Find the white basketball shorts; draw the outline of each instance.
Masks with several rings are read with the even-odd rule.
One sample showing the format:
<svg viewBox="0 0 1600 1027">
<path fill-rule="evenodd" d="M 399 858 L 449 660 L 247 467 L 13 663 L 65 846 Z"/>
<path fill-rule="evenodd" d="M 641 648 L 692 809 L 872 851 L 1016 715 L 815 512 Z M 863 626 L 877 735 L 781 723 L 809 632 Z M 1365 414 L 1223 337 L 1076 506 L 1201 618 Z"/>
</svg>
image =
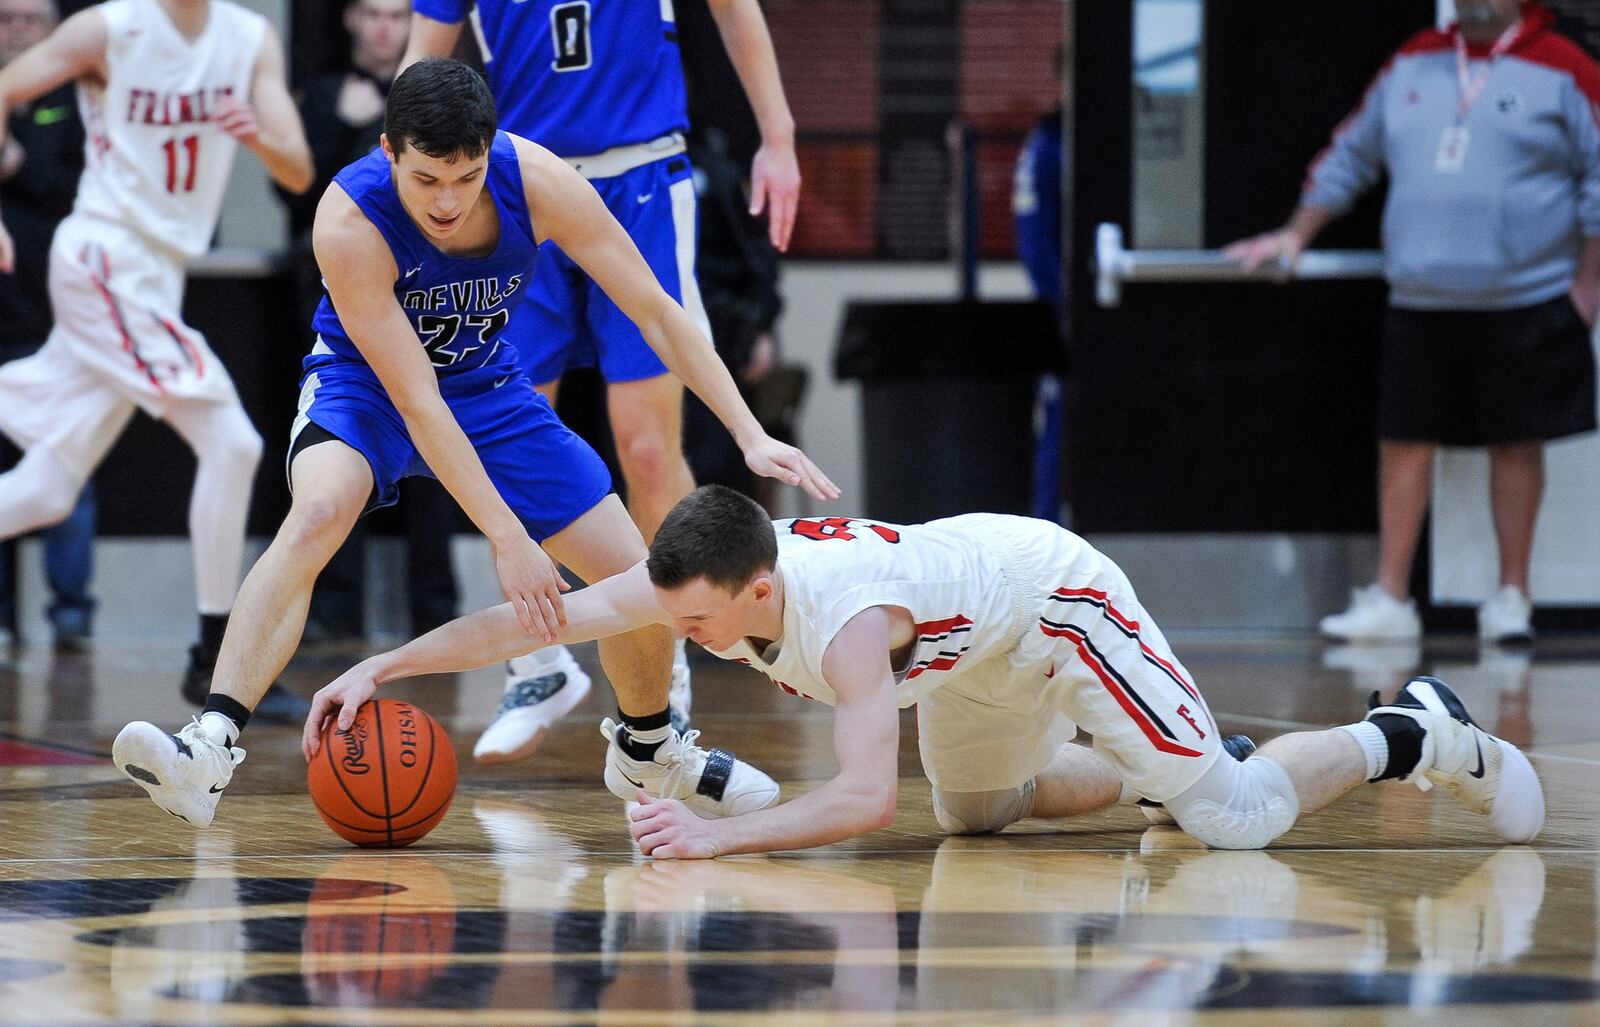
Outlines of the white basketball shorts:
<svg viewBox="0 0 1600 1027">
<path fill-rule="evenodd" d="M 26 449 L 43 444 L 70 467 L 87 474 L 102 457 L 137 405 L 159 419 L 180 402 L 238 403 L 237 393 L 227 372 L 200 333 L 182 322 L 180 311 L 184 284 L 183 259 L 120 224 L 72 215 L 57 230 L 50 253 L 49 288 L 55 327 L 45 345 L 31 357 L 0 365 L 0 429 Z"/>
<path fill-rule="evenodd" d="M 1217 726 L 1196 685 L 1136 596 L 1122 570 L 1080 538 L 1054 524 L 1018 518 L 997 518 L 983 527 L 981 537 L 1004 561 L 1011 588 L 1039 613 L 1012 651 L 990 656 L 925 697 L 918 705 L 919 746 L 925 770 L 936 788 L 953 792 L 1013 789 L 1042 771 L 1060 746 L 1073 738 L 1080 727 L 1093 735 L 1095 746 L 1137 794 L 1159 802 L 1181 793 L 1202 776 L 1222 751 Z"/>
</svg>

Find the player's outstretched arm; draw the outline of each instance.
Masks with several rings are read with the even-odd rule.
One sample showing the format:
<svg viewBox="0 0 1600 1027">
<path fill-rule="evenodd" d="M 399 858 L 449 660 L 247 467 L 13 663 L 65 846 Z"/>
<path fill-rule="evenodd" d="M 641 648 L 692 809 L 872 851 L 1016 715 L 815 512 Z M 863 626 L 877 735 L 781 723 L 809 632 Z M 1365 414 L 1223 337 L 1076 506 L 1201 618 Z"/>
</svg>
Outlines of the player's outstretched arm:
<svg viewBox="0 0 1600 1027">
<path fill-rule="evenodd" d="M 315 181 L 313 161 L 298 111 L 287 88 L 282 48 L 275 32 L 267 28 L 254 70 L 249 105 L 225 98 L 219 109 L 220 126 L 258 156 L 276 183 L 292 193 L 303 194 Z"/>
<path fill-rule="evenodd" d="M 397 76 L 418 60 L 429 57 L 451 57 L 456 49 L 465 16 L 465 6 L 458 11 L 452 3 L 431 0 L 429 15 L 413 8 L 406 51 L 397 69 Z M 444 17 L 448 13 L 455 17 Z"/>
<path fill-rule="evenodd" d="M 338 714 L 341 729 L 352 723 L 357 709 L 383 684 L 417 675 L 466 671 L 529 653 L 529 638 L 508 603 L 459 617 L 397 649 L 368 658 L 316 693 L 303 733 L 303 751 L 308 760 L 317 753 L 322 728 L 328 717 Z M 670 618 L 658 605 L 643 561 L 632 568 L 579 591 L 566 600 L 567 620 L 556 637 L 561 644 L 573 644 L 623 633 L 651 624 L 669 624 Z"/>
<path fill-rule="evenodd" d="M 887 826 L 894 820 L 897 795 L 899 718 L 889 652 L 892 611 L 876 606 L 853 617 L 832 641 L 823 659 L 823 675 L 838 697 L 833 734 L 839 771 L 833 779 L 805 795 L 772 808 L 718 820 L 700 819 L 678 800 L 660 800 L 639 792 L 639 806 L 629 813 L 631 833 L 644 854 L 659 858 L 706 858 L 737 853 L 775 851 L 825 845 Z"/>
<path fill-rule="evenodd" d="M 712 410 L 733 436 L 753 472 L 804 488 L 816 500 L 837 499 L 840 490 L 798 449 L 770 438 L 747 407 L 725 365 L 679 304 L 666 294 L 637 248 L 600 199 L 592 186 L 567 164 L 531 142 L 513 136 L 518 149 L 530 208 L 539 242 L 552 241 L 577 263 L 638 327 L 646 341 L 670 370 Z"/>
<path fill-rule="evenodd" d="M 388 244 L 347 194 L 335 183 L 320 201 L 313 229 L 313 247 L 330 300 L 358 349 L 377 375 L 421 456 L 492 546 L 500 584 L 527 633 L 552 643 L 564 620 L 560 593 L 568 587 L 492 484 L 476 452 L 440 395 L 436 375 L 419 339 L 392 291 L 399 272 Z"/>
<path fill-rule="evenodd" d="M 106 74 L 105 58 L 108 36 L 104 14 L 91 7 L 68 18 L 48 37 L 26 51 L 0 70 L 0 148 L 4 148 L 9 112 L 19 105 L 33 101 L 68 81 L 93 76 L 103 80 Z M 14 267 L 14 247 L 8 232 L 0 224 L 0 272 L 11 274 Z"/>
<path fill-rule="evenodd" d="M 784 94 L 773 45 L 758 0 L 710 0 L 710 7 L 721 36 L 756 117 L 763 141 L 752 162 L 750 212 L 753 217 L 768 212 L 769 238 L 778 251 L 787 250 L 796 214 L 801 182 L 794 141 L 795 123 Z"/>
</svg>

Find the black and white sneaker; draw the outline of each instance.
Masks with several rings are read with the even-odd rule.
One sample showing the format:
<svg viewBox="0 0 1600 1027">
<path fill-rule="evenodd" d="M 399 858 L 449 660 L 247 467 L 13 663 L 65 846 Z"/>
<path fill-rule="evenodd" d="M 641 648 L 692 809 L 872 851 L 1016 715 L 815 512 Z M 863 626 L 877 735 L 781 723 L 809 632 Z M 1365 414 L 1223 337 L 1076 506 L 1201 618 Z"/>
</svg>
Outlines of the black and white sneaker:
<svg viewBox="0 0 1600 1027">
<path fill-rule="evenodd" d="M 599 730 L 609 743 L 604 778 L 612 793 L 625 800 L 634 800 L 639 789 L 655 797 L 679 799 L 696 812 L 712 818 L 737 815 L 772 806 L 779 798 L 779 785 L 765 773 L 722 749 L 706 750 L 695 744 L 700 732 L 694 729 L 681 736 L 674 729 L 649 760 L 637 760 L 625 753 L 620 745 L 627 728 L 606 717 Z"/>
<path fill-rule="evenodd" d="M 532 754 L 549 728 L 583 701 L 590 691 L 590 679 L 568 655 L 571 671 L 563 669 L 530 677 L 508 676 L 507 686 L 494 719 L 477 740 L 473 752 L 474 758 L 478 763 L 491 764 L 518 761 Z"/>
<path fill-rule="evenodd" d="M 1425 791 L 1437 784 L 1470 811 L 1488 816 L 1496 833 L 1507 842 L 1520 843 L 1532 840 L 1542 828 L 1546 812 L 1541 782 L 1526 756 L 1515 746 L 1480 729 L 1455 693 L 1440 679 L 1425 676 L 1412 679 L 1389 705 L 1379 705 L 1376 692 L 1369 700 L 1368 721 L 1379 715 L 1400 715 L 1412 719 L 1424 729 L 1421 756 L 1414 771 L 1403 780 L 1412 781 Z"/>
<path fill-rule="evenodd" d="M 148 722 L 133 722 L 123 728 L 113 743 L 112 759 L 117 769 L 147 792 L 154 803 L 173 815 L 197 827 L 205 827 L 211 823 L 222 791 L 230 783 L 234 768 L 246 758 L 244 749 L 219 745 L 204 734 L 197 718 L 173 735 Z"/>
</svg>

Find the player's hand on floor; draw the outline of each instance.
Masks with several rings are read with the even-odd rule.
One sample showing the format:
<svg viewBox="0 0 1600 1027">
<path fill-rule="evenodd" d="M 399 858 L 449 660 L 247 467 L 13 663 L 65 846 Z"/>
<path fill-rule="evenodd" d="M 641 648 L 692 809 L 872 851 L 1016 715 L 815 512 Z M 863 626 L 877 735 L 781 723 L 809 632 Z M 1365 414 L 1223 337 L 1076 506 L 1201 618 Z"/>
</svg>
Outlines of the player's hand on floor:
<svg viewBox="0 0 1600 1027">
<path fill-rule="evenodd" d="M 570 587 L 561 576 L 554 563 L 532 539 L 523 534 L 520 540 L 494 548 L 496 572 L 506 598 L 511 604 L 525 632 L 541 639 L 547 644 L 556 642 L 559 631 L 567 624 L 561 593 Z"/>
<path fill-rule="evenodd" d="M 800 449 L 763 435 L 761 440 L 750 446 L 744 453 L 747 465 L 751 471 L 758 475 L 771 478 L 802 488 L 813 498 L 819 500 L 837 499 L 841 492 Z"/>
<path fill-rule="evenodd" d="M 320 750 L 320 739 L 326 720 L 337 716 L 337 730 L 348 730 L 353 723 L 361 705 L 372 698 L 378 686 L 367 661 L 350 669 L 334 681 L 325 686 L 314 695 L 303 732 L 302 753 L 309 762 Z"/>
<path fill-rule="evenodd" d="M 643 854 L 658 859 L 711 859 L 718 854 L 711 836 L 712 824 L 693 813 L 680 800 L 656 798 L 641 790 L 635 795 L 639 804 L 628 813 L 630 833 Z"/>
<path fill-rule="evenodd" d="M 14 245 L 10 234 L 4 227 L 0 225 L 0 273 L 11 274 L 14 270 Z"/>
<path fill-rule="evenodd" d="M 752 161 L 750 215 L 758 216 L 766 209 L 768 216 L 769 239 L 778 251 L 787 251 L 796 215 L 801 184 L 801 177 L 794 147 L 763 144 Z"/>
<path fill-rule="evenodd" d="M 221 97 L 217 104 L 216 119 L 219 125 L 224 131 L 246 147 L 253 147 L 259 139 L 260 130 L 254 108 L 230 95 Z"/>
</svg>

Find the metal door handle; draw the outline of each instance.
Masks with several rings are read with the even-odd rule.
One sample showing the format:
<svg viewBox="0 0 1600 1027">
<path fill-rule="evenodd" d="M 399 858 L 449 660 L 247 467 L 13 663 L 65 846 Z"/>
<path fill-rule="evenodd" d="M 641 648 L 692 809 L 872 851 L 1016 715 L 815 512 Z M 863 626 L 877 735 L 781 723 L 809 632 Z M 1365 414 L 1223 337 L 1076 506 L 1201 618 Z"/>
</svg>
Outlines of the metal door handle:
<svg viewBox="0 0 1600 1027">
<path fill-rule="evenodd" d="M 1122 229 L 1117 224 L 1103 223 L 1097 228 L 1095 261 L 1097 302 L 1103 307 L 1120 306 L 1123 282 L 1156 282 L 1249 281 L 1280 282 L 1290 279 L 1345 279 L 1382 277 L 1384 259 L 1380 251 L 1346 250 L 1314 250 L 1304 252 L 1292 274 L 1283 263 L 1268 264 L 1249 272 L 1222 255 L 1222 250 L 1125 250 Z"/>
</svg>

